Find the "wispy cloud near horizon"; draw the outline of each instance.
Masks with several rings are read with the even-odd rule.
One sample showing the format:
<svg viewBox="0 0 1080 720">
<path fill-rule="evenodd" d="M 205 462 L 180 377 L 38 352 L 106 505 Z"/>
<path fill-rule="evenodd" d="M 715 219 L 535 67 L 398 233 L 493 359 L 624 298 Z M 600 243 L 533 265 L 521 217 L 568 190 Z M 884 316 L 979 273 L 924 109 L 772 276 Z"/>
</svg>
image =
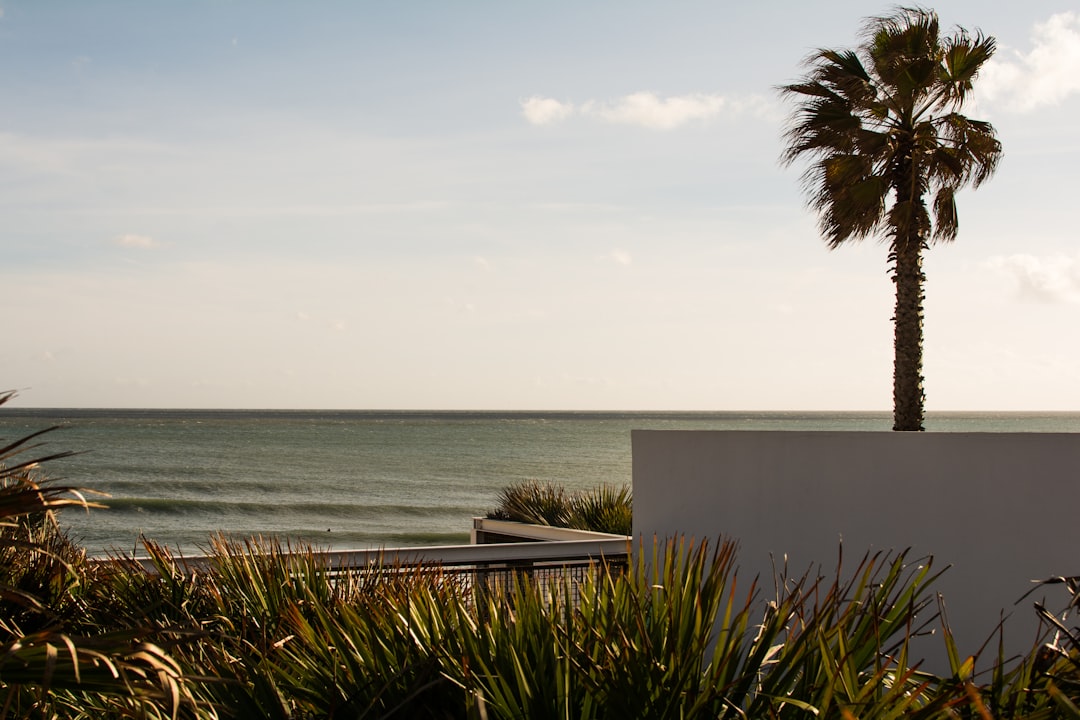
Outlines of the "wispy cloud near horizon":
<svg viewBox="0 0 1080 720">
<path fill-rule="evenodd" d="M 533 96 L 521 102 L 522 114 L 533 125 L 547 125 L 563 121 L 575 115 L 615 124 L 631 125 L 654 130 L 671 130 L 693 123 L 704 123 L 725 115 L 735 115 L 747 112 L 757 115 L 767 114 L 770 106 L 767 101 L 759 97 L 734 99 L 716 94 L 697 93 L 663 98 L 651 92 L 642 91 L 626 95 L 612 101 L 589 100 L 579 105 L 539 96 Z"/>
<path fill-rule="evenodd" d="M 150 249 L 160 247 L 160 243 L 150 236 L 129 233 L 117 236 L 112 239 L 112 244 L 122 247 L 144 249 Z"/>
</svg>

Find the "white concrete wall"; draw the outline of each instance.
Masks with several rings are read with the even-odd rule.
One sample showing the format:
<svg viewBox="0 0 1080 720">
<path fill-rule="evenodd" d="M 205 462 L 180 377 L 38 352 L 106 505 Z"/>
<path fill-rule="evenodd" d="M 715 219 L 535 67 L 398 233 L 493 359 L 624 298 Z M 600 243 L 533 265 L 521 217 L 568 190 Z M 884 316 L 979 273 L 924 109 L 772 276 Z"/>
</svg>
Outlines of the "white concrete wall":
<svg viewBox="0 0 1080 720">
<path fill-rule="evenodd" d="M 1017 606 L 1013 604 L 1033 586 L 1030 581 L 1060 575 L 1080 575 L 1080 434 L 1052 434 L 693 431 L 633 431 L 634 535 L 639 538 L 686 536 L 713 539 L 726 536 L 739 542 L 739 576 L 772 577 L 772 557 L 788 556 L 793 576 L 819 564 L 825 576 L 834 573 L 841 539 L 845 566 L 851 570 L 867 551 L 912 549 L 909 558 L 932 554 L 935 567 L 952 566 L 934 587 L 945 596 L 950 621 L 964 654 L 974 653 L 992 632 L 1003 611 L 1013 614 L 1006 624 L 1007 648 L 1018 653 L 1031 648 L 1037 623 L 1031 603 L 1045 598 L 1048 609 L 1064 608 L 1067 598 L 1060 585 L 1041 589 Z M 931 657 L 940 643 L 926 657 L 939 670 L 942 657 Z"/>
<path fill-rule="evenodd" d="M 470 544 L 493 544 L 513 542 L 544 541 L 577 541 L 627 539 L 626 536 L 575 529 L 530 524 L 512 521 L 505 521 L 482 517 L 474 517 L 470 538 Z"/>
</svg>

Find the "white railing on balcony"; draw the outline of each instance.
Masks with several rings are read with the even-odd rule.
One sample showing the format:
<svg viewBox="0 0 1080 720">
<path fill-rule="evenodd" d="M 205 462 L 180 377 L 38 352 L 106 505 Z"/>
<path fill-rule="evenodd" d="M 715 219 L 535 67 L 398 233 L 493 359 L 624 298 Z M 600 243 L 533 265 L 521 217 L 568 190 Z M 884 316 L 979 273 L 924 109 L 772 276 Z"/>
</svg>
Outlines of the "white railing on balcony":
<svg viewBox="0 0 1080 720">
<path fill-rule="evenodd" d="M 310 554 L 322 559 L 329 571 L 385 567 L 406 567 L 426 565 L 465 570 L 472 568 L 484 571 L 506 568 L 524 570 L 539 567 L 579 566 L 594 562 L 625 564 L 630 554 L 631 537 L 476 518 L 472 534 L 473 544 L 462 545 L 317 551 Z M 197 555 L 188 556 L 178 555 L 173 558 L 178 566 L 190 572 L 206 571 L 214 566 L 213 556 Z M 129 558 L 120 561 L 136 563 L 152 574 L 158 571 L 150 558 Z M 514 542 L 501 541 L 507 539 L 518 540 Z"/>
</svg>

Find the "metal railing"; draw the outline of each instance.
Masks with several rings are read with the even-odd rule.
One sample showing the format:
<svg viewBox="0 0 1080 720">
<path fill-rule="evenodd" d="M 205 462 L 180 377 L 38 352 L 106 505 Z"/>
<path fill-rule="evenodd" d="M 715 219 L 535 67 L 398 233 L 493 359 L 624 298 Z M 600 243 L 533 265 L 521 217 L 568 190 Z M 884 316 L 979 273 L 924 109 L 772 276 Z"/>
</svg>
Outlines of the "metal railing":
<svg viewBox="0 0 1080 720">
<path fill-rule="evenodd" d="M 516 569 L 573 566 L 601 562 L 625 562 L 630 552 L 630 539 L 616 536 L 610 539 L 499 543 L 495 544 L 438 546 L 328 551 L 310 553 L 321 560 L 329 571 L 357 570 L 367 568 L 437 566 L 446 569 L 475 567 L 488 570 L 504 567 Z M 179 568 L 193 572 L 210 570 L 214 564 L 213 556 L 181 556 L 173 558 Z M 151 558 L 128 558 L 121 561 L 140 565 L 148 572 L 157 572 L 154 562 Z"/>
<path fill-rule="evenodd" d="M 485 521 L 475 523 L 473 538 L 484 544 L 369 549 L 361 550 L 303 551 L 304 555 L 315 559 L 330 577 L 369 572 L 435 572 L 458 579 L 476 591 L 508 588 L 524 579 L 543 586 L 553 582 L 563 583 L 575 600 L 580 583 L 600 568 L 621 570 L 627 566 L 631 551 L 631 537 L 576 531 L 564 531 L 510 523 Z M 212 572 L 217 562 L 213 555 L 175 556 L 171 559 L 180 571 L 193 574 Z M 117 562 L 141 568 L 147 573 L 156 574 L 159 568 L 152 558 L 111 558 L 96 562 Z M 493 537 L 527 540 L 520 542 L 491 542 Z"/>
</svg>

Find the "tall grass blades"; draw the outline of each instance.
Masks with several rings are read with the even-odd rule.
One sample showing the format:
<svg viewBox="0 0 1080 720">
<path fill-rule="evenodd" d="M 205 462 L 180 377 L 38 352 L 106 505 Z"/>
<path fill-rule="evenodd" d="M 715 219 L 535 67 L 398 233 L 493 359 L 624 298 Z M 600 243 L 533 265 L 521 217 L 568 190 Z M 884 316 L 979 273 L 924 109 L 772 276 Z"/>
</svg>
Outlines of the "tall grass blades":
<svg viewBox="0 0 1080 720">
<path fill-rule="evenodd" d="M 715 680 L 725 671 L 724 660 L 733 661 L 732 650 L 744 644 L 751 595 L 740 603 L 734 575 L 734 546 L 725 543 L 710 553 L 706 544 L 690 547 L 674 542 L 654 549 L 649 562 L 645 552 L 639 552 L 636 562 L 625 576 L 603 573 L 582 588 L 579 609 L 574 618 L 572 658 L 597 706 L 604 708 L 604 717 L 647 718 L 682 718 L 717 717 L 725 687 Z M 709 648 L 713 646 L 716 665 L 709 663 Z"/>
<path fill-rule="evenodd" d="M 791 609 L 776 655 L 763 674 L 759 694 L 750 707 L 761 712 L 765 707 L 797 713 L 809 711 L 818 716 L 891 717 L 935 717 L 955 701 L 961 691 L 917 670 L 918 660 L 911 655 L 911 642 L 934 623 L 933 599 L 927 590 L 937 575 L 932 573 L 929 557 L 909 564 L 905 552 L 891 557 L 880 554 L 865 557 L 847 582 L 838 574 L 829 585 L 819 579 L 811 584 L 809 575 L 782 591 L 780 604 Z"/>
<path fill-rule="evenodd" d="M 443 676 L 440 653 L 448 644 L 448 638 L 459 631 L 447 620 L 460 614 L 450 609 L 463 605 L 460 591 L 439 573 L 388 568 L 380 577 L 386 581 L 381 591 L 359 598 L 357 602 L 329 607 L 314 602 L 311 612 L 296 604 L 289 610 L 288 634 L 273 658 L 276 682 L 299 706 L 326 711 L 330 716 L 354 718 L 451 718 L 461 711 L 463 700 L 460 690 Z"/>
<path fill-rule="evenodd" d="M 562 485 L 526 481 L 505 487 L 500 493 L 497 507 L 487 516 L 497 519 L 549 526 L 570 528 L 630 536 L 632 532 L 632 494 L 629 486 L 602 485 L 590 491 L 570 493 Z"/>
<path fill-rule="evenodd" d="M 571 666 L 566 649 L 567 615 L 570 605 L 564 595 L 568 585 L 553 580 L 546 588 L 523 579 L 508 586 L 482 594 L 482 605 L 473 613 L 464 604 L 452 608 L 454 624 L 459 628 L 458 645 L 447 647 L 443 658 L 448 676 L 464 690 L 473 717 L 554 719 L 587 718 L 594 716 L 588 697 L 581 692 L 578 675 Z"/>
<path fill-rule="evenodd" d="M 571 528 L 621 535 L 632 535 L 632 494 L 629 486 L 602 485 L 590 491 L 579 493 L 572 497 L 569 524 Z"/>
<path fill-rule="evenodd" d="M 88 609 L 81 595 L 82 581 L 79 573 L 86 565 L 85 555 L 57 528 L 52 512 L 58 507 L 90 505 L 76 489 L 53 484 L 41 474 L 40 464 L 71 453 L 56 453 L 27 458 L 25 454 L 42 446 L 37 440 L 49 429 L 0 445 L 0 717 L 47 717 L 59 715 L 64 707 L 107 705 L 120 713 L 150 718 L 175 716 L 182 706 L 194 703 L 175 661 L 141 632 L 108 632 L 87 623 L 81 615 Z M 2 393 L 0 405 L 8 401 L 13 393 Z"/>
<path fill-rule="evenodd" d="M 489 515 L 493 518 L 556 527 L 567 527 L 570 519 L 571 501 L 563 486 L 533 481 L 527 481 L 513 485 L 507 486 L 500 491 L 497 508 Z"/>
</svg>

